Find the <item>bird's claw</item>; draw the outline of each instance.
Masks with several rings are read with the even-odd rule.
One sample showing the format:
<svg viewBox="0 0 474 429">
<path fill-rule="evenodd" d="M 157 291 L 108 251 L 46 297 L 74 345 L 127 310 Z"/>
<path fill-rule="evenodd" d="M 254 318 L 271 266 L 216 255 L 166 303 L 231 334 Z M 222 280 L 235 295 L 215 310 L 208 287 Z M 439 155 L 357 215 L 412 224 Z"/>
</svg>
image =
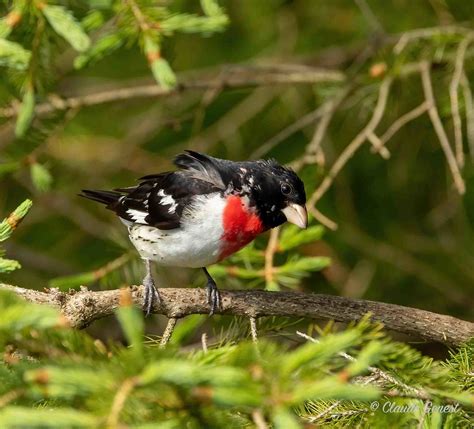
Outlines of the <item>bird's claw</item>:
<svg viewBox="0 0 474 429">
<path fill-rule="evenodd" d="M 207 286 L 206 284 L 207 296 L 207 302 L 210 306 L 210 310 L 209 315 L 212 316 L 216 311 L 220 309 L 221 305 L 221 297 L 220 292 L 216 285 L 214 281 L 208 281 Z"/>
<path fill-rule="evenodd" d="M 143 283 L 145 290 L 143 308 L 145 312 L 147 318 L 151 313 L 155 302 L 158 303 L 160 302 L 160 297 L 153 280 L 152 275 L 148 275 L 144 278 Z"/>
</svg>

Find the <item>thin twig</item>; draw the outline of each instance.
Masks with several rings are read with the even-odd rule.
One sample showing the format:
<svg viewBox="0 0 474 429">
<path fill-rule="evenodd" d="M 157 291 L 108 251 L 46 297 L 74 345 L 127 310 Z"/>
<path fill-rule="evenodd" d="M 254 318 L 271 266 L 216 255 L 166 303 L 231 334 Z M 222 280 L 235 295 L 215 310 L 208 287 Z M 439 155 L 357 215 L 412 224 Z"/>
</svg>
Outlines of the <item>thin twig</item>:
<svg viewBox="0 0 474 429">
<path fill-rule="evenodd" d="M 397 379 L 391 375 L 383 371 L 378 368 L 372 366 L 368 366 L 368 370 L 374 375 L 378 378 L 380 378 L 389 383 L 397 386 L 401 388 L 405 391 L 411 394 L 419 395 L 420 398 L 425 399 L 430 395 L 423 390 L 410 386 Z M 299 331 L 296 331 L 296 334 L 309 341 L 314 343 L 318 343 L 318 340 L 310 336 Z M 338 352 L 338 355 L 351 362 L 355 362 L 357 359 L 345 352 Z"/>
<path fill-rule="evenodd" d="M 419 39 L 425 38 L 429 38 L 442 35 L 443 36 L 457 34 L 463 34 L 468 35 L 473 33 L 472 29 L 456 25 L 451 25 L 447 26 L 443 26 L 433 27 L 418 29 L 402 33 L 399 38 L 398 42 L 394 45 L 393 51 L 395 55 L 399 55 L 406 46 L 412 41 Z"/>
<path fill-rule="evenodd" d="M 382 25 L 370 7 L 368 3 L 364 0 L 355 0 L 356 5 L 358 6 L 364 17 L 372 28 L 373 32 L 385 33 L 384 29 Z"/>
<path fill-rule="evenodd" d="M 282 130 L 277 134 L 259 146 L 250 156 L 252 158 L 258 158 L 263 156 L 279 144 L 290 136 L 303 128 L 312 124 L 321 118 L 321 120 L 316 129 L 312 141 L 306 149 L 306 154 L 316 153 L 324 137 L 327 128 L 337 108 L 350 92 L 353 88 L 352 83 L 342 88 L 336 95 L 325 102 L 316 109 L 304 115 L 296 121 Z"/>
<path fill-rule="evenodd" d="M 203 333 L 201 336 L 201 341 L 203 352 L 206 353 L 208 352 L 207 337 L 207 333 Z"/>
<path fill-rule="evenodd" d="M 324 114 L 325 106 L 324 104 L 316 109 L 306 114 L 290 125 L 282 130 L 277 134 L 265 142 L 260 145 L 255 151 L 250 154 L 250 158 L 260 158 L 266 154 L 280 143 L 296 132 L 300 130 L 305 127 L 310 125 L 320 118 Z"/>
<path fill-rule="evenodd" d="M 167 325 L 163 333 L 160 343 L 160 347 L 165 347 L 171 338 L 173 332 L 177 322 L 177 318 L 175 317 L 170 317 L 167 323 Z"/>
<path fill-rule="evenodd" d="M 211 147 L 218 142 L 223 141 L 239 133 L 243 124 L 253 119 L 272 102 L 279 92 L 276 88 L 260 87 L 253 91 L 231 109 L 221 116 L 218 120 L 198 134 L 186 140 L 186 147 L 192 147 L 196 150 L 209 151 Z"/>
<path fill-rule="evenodd" d="M 0 409 L 6 406 L 13 401 L 17 399 L 25 393 L 25 389 L 21 388 L 16 388 L 18 389 L 13 389 L 7 392 L 0 396 Z"/>
<path fill-rule="evenodd" d="M 256 317 L 251 316 L 249 319 L 250 325 L 250 329 L 252 340 L 254 343 L 258 343 L 258 336 L 257 325 L 257 321 Z"/>
<path fill-rule="evenodd" d="M 377 240 L 369 236 L 357 228 L 353 227 L 349 223 L 345 223 L 342 229 L 341 234 L 346 244 L 371 257 L 387 263 L 396 267 L 400 270 L 414 276 L 419 280 L 435 290 L 439 294 L 447 299 L 451 302 L 463 307 L 470 309 L 469 298 L 469 294 L 462 291 L 457 284 L 448 277 L 432 266 L 421 261 L 408 252 L 401 249 L 386 242 Z"/>
<path fill-rule="evenodd" d="M 93 271 L 93 276 L 96 281 L 101 279 L 110 273 L 117 270 L 123 266 L 128 262 L 129 262 L 132 256 L 132 252 L 128 252 L 115 259 L 109 262 L 103 266 Z"/>
<path fill-rule="evenodd" d="M 384 145 L 382 141 L 374 132 L 370 132 L 369 134 L 368 132 L 367 138 L 372 145 L 373 152 L 379 153 L 380 154 L 382 158 L 386 160 L 390 158 L 390 153 L 386 147 Z"/>
<path fill-rule="evenodd" d="M 321 145 L 326 132 L 337 107 L 344 97 L 340 96 L 331 100 L 324 105 L 325 107 L 324 112 L 319 123 L 316 128 L 312 139 L 306 149 L 306 153 L 316 154 Z M 348 93 L 344 92 L 343 96 L 344 96 Z"/>
<path fill-rule="evenodd" d="M 338 224 L 321 212 L 315 207 L 311 205 L 308 205 L 307 209 L 314 217 L 317 221 L 327 228 L 333 231 L 337 230 L 338 228 Z"/>
<path fill-rule="evenodd" d="M 385 111 L 387 101 L 392 80 L 392 78 L 388 77 L 380 84 L 378 100 L 371 118 L 367 124 L 349 144 L 344 150 L 335 162 L 322 182 L 311 197 L 308 203 L 309 206 L 314 205 L 321 198 L 331 185 L 334 179 L 354 154 L 363 144 L 367 139 L 369 134 L 374 132 L 382 117 Z"/>
<path fill-rule="evenodd" d="M 386 131 L 380 138 L 380 144 L 384 145 L 404 126 L 420 116 L 428 110 L 429 105 L 425 100 L 423 103 L 408 112 L 404 114 L 394 121 Z"/>
<path fill-rule="evenodd" d="M 338 400 L 339 401 L 336 401 L 331 405 L 315 416 L 310 416 L 307 420 L 312 423 L 316 422 L 329 414 L 343 402 Z"/>
<path fill-rule="evenodd" d="M 136 2 L 133 0 L 125 0 L 125 1 L 129 6 L 142 32 L 146 32 L 150 29 L 150 25 L 149 25 L 145 16 L 144 16 Z"/>
<path fill-rule="evenodd" d="M 460 172 L 458 165 L 439 115 L 434 96 L 430 73 L 430 62 L 425 61 L 420 64 L 420 71 L 425 98 L 429 106 L 428 113 L 443 150 L 457 189 L 460 194 L 465 194 L 465 184 Z"/>
<path fill-rule="evenodd" d="M 465 106 L 465 112 L 467 128 L 467 138 L 471 159 L 474 159 L 474 108 L 473 95 L 470 86 L 470 84 L 464 72 L 461 79 L 461 83 L 463 91 L 463 95 Z"/>
<path fill-rule="evenodd" d="M 95 93 L 64 98 L 57 96 L 46 102 L 35 105 L 35 116 L 43 116 L 56 111 L 74 109 L 113 102 L 144 98 L 154 98 L 174 95 L 185 91 L 198 90 L 207 90 L 215 88 L 241 88 L 259 86 L 269 86 L 293 84 L 311 84 L 323 82 L 343 82 L 346 78 L 342 72 L 305 66 L 301 66 L 290 68 L 284 65 L 279 67 L 255 66 L 225 66 L 225 73 L 219 70 L 215 76 L 181 77 L 178 86 L 173 89 L 167 89 L 155 84 L 113 89 Z M 9 118 L 14 117 L 18 114 L 20 106 L 18 103 L 0 110 L 0 117 Z"/>
<path fill-rule="evenodd" d="M 317 125 L 311 141 L 307 146 L 305 150 L 305 154 L 299 159 L 292 163 L 291 167 L 297 171 L 301 169 L 304 165 L 313 163 L 324 157 L 321 146 L 329 125 L 337 109 L 341 104 L 351 90 L 350 85 L 340 91 L 339 94 L 327 101 L 320 107 L 322 116 L 318 124 Z"/>
<path fill-rule="evenodd" d="M 267 286 L 274 282 L 274 278 L 273 276 L 274 272 L 274 268 L 273 264 L 274 256 L 278 249 L 278 241 L 280 228 L 278 227 L 271 230 L 270 235 L 267 246 L 265 252 L 265 264 L 264 269 L 265 279 Z"/>
<path fill-rule="evenodd" d="M 221 290 L 221 306 L 215 314 L 249 317 L 277 316 L 316 319 L 332 319 L 346 323 L 359 320 L 370 311 L 373 319 L 381 322 L 388 329 L 430 341 L 435 341 L 450 345 L 459 345 L 474 336 L 474 323 L 448 316 L 408 307 L 372 301 L 351 299 L 339 296 L 293 292 L 274 292 L 258 290 L 235 291 Z M 120 290 L 94 291 L 85 290 L 67 292 L 53 291 L 45 292 L 8 285 L 0 283 L 0 290 L 8 290 L 29 301 L 58 308 L 71 327 L 84 328 L 96 320 L 113 314 L 119 306 Z M 166 315 L 170 318 L 178 318 L 193 314 L 208 314 L 209 310 L 205 289 L 200 288 L 161 288 L 159 292 L 161 301 L 154 304 L 153 312 Z M 130 290 L 133 302 L 138 306 L 142 306 L 144 294 L 144 286 L 132 286 Z"/>
<path fill-rule="evenodd" d="M 463 138 L 462 137 L 462 123 L 459 108 L 459 103 L 458 90 L 461 79 L 463 73 L 465 56 L 468 45 L 472 41 L 471 37 L 467 37 L 462 40 L 457 49 L 455 64 L 455 68 L 449 88 L 449 93 L 451 105 L 451 110 L 453 122 L 456 157 L 459 166 L 461 169 L 464 165 Z"/>
<path fill-rule="evenodd" d="M 121 385 L 116 394 L 114 398 L 110 413 L 107 419 L 107 427 L 111 429 L 118 428 L 119 426 L 119 417 L 122 410 L 125 404 L 126 400 L 137 383 L 137 378 L 127 378 Z"/>
<path fill-rule="evenodd" d="M 417 426 L 417 429 L 421 429 L 425 426 L 425 422 L 427 414 L 428 408 L 427 410 L 427 405 L 426 400 L 423 404 L 423 411 Z"/>
<path fill-rule="evenodd" d="M 268 426 L 264 418 L 263 413 L 261 409 L 256 409 L 252 411 L 252 419 L 257 429 L 268 429 Z"/>
</svg>

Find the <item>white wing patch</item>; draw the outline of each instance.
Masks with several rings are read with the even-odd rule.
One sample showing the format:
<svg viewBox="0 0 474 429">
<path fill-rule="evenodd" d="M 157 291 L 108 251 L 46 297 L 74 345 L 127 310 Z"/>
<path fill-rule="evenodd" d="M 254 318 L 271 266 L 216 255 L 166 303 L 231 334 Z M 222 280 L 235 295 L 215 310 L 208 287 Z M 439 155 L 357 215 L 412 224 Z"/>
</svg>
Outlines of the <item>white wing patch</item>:
<svg viewBox="0 0 474 429">
<path fill-rule="evenodd" d="M 171 206 L 168 209 L 168 213 L 172 214 L 175 213 L 178 204 L 177 204 L 172 196 L 165 193 L 163 189 L 160 189 L 157 194 L 157 195 L 161 197 L 160 201 L 160 205 L 167 205 Z"/>
<path fill-rule="evenodd" d="M 140 254 L 142 258 L 153 260 L 162 265 L 169 266 L 198 268 L 213 264 L 219 259 L 222 244 L 221 239 L 224 232 L 222 219 L 226 203 L 226 199 L 222 197 L 220 193 L 214 193 L 195 197 L 192 204 L 186 208 L 183 214 L 182 222 L 179 228 L 164 231 L 154 227 L 145 225 L 130 225 L 129 230 L 130 239 Z"/>
<path fill-rule="evenodd" d="M 148 214 L 145 212 L 133 209 L 128 209 L 127 212 L 128 215 L 132 218 L 134 222 L 142 223 L 146 223 L 145 220 L 145 219 Z"/>
</svg>

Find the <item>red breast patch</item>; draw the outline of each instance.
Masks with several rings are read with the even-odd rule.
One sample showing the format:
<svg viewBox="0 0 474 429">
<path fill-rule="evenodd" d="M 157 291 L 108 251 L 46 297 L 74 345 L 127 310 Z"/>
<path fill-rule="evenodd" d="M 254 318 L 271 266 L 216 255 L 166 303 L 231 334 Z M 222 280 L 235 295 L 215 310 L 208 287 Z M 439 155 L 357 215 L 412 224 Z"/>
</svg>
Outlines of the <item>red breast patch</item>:
<svg viewBox="0 0 474 429">
<path fill-rule="evenodd" d="M 221 260 L 237 251 L 249 243 L 258 235 L 264 231 L 263 225 L 257 214 L 250 212 L 247 207 L 243 199 L 238 196 L 232 195 L 227 197 L 227 202 L 223 212 L 223 224 L 224 232 L 222 237 L 223 243 L 222 249 L 219 258 Z"/>
</svg>

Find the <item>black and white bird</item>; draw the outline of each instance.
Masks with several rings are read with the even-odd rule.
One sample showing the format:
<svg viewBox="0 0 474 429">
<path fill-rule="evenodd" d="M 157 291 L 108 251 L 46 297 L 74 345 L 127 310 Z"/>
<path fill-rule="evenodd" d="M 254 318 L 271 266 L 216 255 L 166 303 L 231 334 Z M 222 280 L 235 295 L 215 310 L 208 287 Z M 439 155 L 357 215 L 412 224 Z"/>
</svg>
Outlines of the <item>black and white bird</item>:
<svg viewBox="0 0 474 429">
<path fill-rule="evenodd" d="M 307 227 L 306 197 L 303 183 L 296 173 L 272 160 L 235 162 L 216 158 L 192 151 L 187 151 L 175 158 L 174 162 L 179 170 L 149 175 L 141 178 L 137 186 L 106 191 L 100 190 L 83 190 L 81 196 L 105 204 L 107 209 L 114 211 L 128 228 L 130 238 L 146 265 L 144 308 L 148 316 L 159 297 L 151 272 L 151 261 L 166 266 L 202 268 L 207 278 L 207 294 L 211 315 L 220 307 L 220 295 L 215 282 L 209 274 L 206 267 L 222 260 L 245 246 L 260 234 L 287 221 L 303 228 Z"/>
</svg>

